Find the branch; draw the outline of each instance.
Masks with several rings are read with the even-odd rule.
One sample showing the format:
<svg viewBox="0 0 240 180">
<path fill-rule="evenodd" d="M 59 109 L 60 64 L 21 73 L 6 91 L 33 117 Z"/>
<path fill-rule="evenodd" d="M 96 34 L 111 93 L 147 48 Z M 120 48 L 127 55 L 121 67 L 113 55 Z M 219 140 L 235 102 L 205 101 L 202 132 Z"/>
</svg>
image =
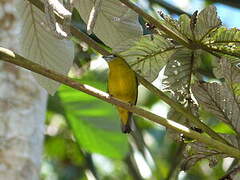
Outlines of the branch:
<svg viewBox="0 0 240 180">
<path fill-rule="evenodd" d="M 78 82 L 71 79 L 66 76 L 46 68 L 27 59 L 7 49 L 0 47 L 0 59 L 7 62 L 17 65 L 32 71 L 33 72 L 40 74 L 48 78 L 56 81 L 78 90 L 95 97 L 109 103 L 116 105 L 145 118 L 151 120 L 151 121 L 183 134 L 187 137 L 195 139 L 200 142 L 205 144 L 208 146 L 226 154 L 232 157 L 240 158 L 240 151 L 237 149 L 228 145 L 213 139 L 203 134 L 198 133 L 176 122 L 161 117 L 155 114 L 138 107 L 128 104 L 113 97 L 106 93 L 95 88 Z"/>
<path fill-rule="evenodd" d="M 171 99 L 161 91 L 139 75 L 138 74 L 138 79 L 141 84 L 142 84 L 149 90 L 154 94 L 161 98 L 161 99 L 172 107 L 177 111 L 181 113 L 199 128 L 200 128 L 209 135 L 215 139 L 230 145 L 227 141 L 220 136 L 210 128 L 193 115 L 190 111 L 186 110 L 181 104 L 177 103 Z M 87 35 L 84 33 L 80 31 L 75 27 L 71 24 L 71 34 L 76 38 L 81 40 L 85 42 L 91 47 L 97 51 L 104 56 L 111 55 L 111 53 L 105 49 Z M 38 0 L 27 0 L 30 2 L 40 9 L 42 12 L 44 9 L 44 7 L 42 3 Z M 63 20 L 60 17 L 56 16 L 57 21 L 62 24 Z"/>
</svg>

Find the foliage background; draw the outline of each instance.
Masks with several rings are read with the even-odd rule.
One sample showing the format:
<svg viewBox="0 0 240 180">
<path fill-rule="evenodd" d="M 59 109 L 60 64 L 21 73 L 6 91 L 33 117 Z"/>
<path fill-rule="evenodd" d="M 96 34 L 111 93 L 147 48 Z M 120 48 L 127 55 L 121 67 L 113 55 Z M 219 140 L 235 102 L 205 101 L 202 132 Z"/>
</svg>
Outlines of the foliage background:
<svg viewBox="0 0 240 180">
<path fill-rule="evenodd" d="M 117 113 L 114 107 L 95 98 L 62 85 L 58 91 L 54 96 L 49 96 L 47 117 L 46 118 L 46 130 L 44 152 L 41 173 L 41 179 L 46 180 L 83 180 L 87 179 L 91 180 L 98 179 L 108 180 L 132 179 L 136 180 L 147 179 L 169 179 L 177 177 L 180 179 L 205 179 L 217 179 L 225 174 L 233 161 L 229 158 L 219 163 L 216 167 L 210 168 L 207 161 L 202 161 L 193 167 L 187 172 L 181 172 L 177 171 L 181 157 L 181 152 L 182 146 L 175 143 L 173 139 L 166 135 L 166 129 L 149 122 L 138 117 L 135 117 L 139 131 L 134 136 L 123 135 L 120 130 L 120 125 Z M 69 75 L 73 77 L 102 90 L 106 90 L 107 78 L 107 73 L 106 64 L 95 52 L 90 49 L 83 43 L 82 47 L 76 45 L 75 50 L 75 62 Z M 194 0 L 184 0 L 180 1 L 174 0 L 163 1 L 157 0 L 140 0 L 135 2 L 143 7 L 150 14 L 157 17 L 156 11 L 160 10 L 177 18 L 179 12 L 183 11 L 191 14 L 196 10 L 200 10 L 214 1 Z M 150 110 L 162 116 L 166 116 L 169 107 L 140 86 L 139 93 L 138 105 Z M 226 26 L 231 27 L 239 27 L 238 17 L 240 17 L 240 12 L 237 8 L 220 3 L 216 3 L 218 14 Z M 216 123 L 215 119 L 206 113 L 206 120 L 208 124 L 216 130 L 226 132 L 228 131 L 227 127 L 223 127 L 222 124 Z M 211 57 L 206 56 L 204 65 L 201 71 L 211 74 Z M 73 20 L 81 29 L 85 30 L 85 25 L 76 12 L 74 12 Z M 161 76 L 153 82 L 155 85 L 159 86 L 161 78 Z M 76 138 L 73 138 L 72 130 L 74 130 Z M 166 9 L 166 2 L 169 6 Z"/>
</svg>

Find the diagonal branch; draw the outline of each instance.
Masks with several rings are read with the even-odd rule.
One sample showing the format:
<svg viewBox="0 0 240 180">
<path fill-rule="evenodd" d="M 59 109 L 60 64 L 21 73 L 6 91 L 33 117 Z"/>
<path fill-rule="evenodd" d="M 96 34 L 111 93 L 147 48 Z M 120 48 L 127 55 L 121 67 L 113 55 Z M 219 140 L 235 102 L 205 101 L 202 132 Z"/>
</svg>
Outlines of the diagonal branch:
<svg viewBox="0 0 240 180">
<path fill-rule="evenodd" d="M 146 80 L 142 77 L 138 75 L 138 79 L 140 83 L 144 85 L 148 90 L 159 97 L 177 111 L 181 113 L 199 128 L 215 139 L 227 144 L 229 144 L 225 139 L 220 136 L 210 128 L 206 125 L 203 123 L 190 112 L 183 107 L 178 103 L 177 103 L 171 99 L 161 91 Z M 105 49 L 101 46 L 95 41 L 72 25 L 71 26 L 71 34 L 76 38 L 87 43 L 88 45 L 97 51 L 101 54 L 105 56 L 112 55 L 109 51 Z M 33 4 L 37 7 L 42 11 L 44 11 L 44 7 L 42 3 L 38 0 L 26 0 Z M 56 16 L 57 21 L 61 23 L 63 23 L 63 21 L 60 17 Z"/>
<path fill-rule="evenodd" d="M 138 107 L 129 104 L 112 97 L 108 94 L 93 87 L 83 84 L 71 79 L 66 76 L 46 68 L 31 61 L 26 59 L 10 50 L 0 47 L 0 59 L 7 62 L 17 65 L 30 70 L 34 72 L 42 75 L 51 79 L 59 82 L 75 89 L 83 92 L 100 99 L 104 101 L 126 109 L 136 114 L 152 121 L 156 123 L 183 134 L 187 137 L 192 138 L 207 145 L 208 146 L 217 150 L 232 157 L 240 158 L 240 151 L 237 149 L 228 145 L 213 139 L 205 135 L 192 130 L 176 122 L 161 117 L 155 114 Z"/>
</svg>

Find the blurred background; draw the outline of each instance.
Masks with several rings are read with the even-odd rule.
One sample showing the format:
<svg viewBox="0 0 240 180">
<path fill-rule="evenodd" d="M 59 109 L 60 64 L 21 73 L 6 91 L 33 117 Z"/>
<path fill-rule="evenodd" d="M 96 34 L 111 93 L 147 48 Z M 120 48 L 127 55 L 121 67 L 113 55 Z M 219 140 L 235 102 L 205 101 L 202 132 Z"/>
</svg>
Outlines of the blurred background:
<svg viewBox="0 0 240 180">
<path fill-rule="evenodd" d="M 132 135 L 125 135 L 121 133 L 119 117 L 114 106 L 101 101 L 95 98 L 62 85 L 55 96 L 49 96 L 48 105 L 48 110 L 46 118 L 46 126 L 44 150 L 41 172 L 41 180 L 140 180 L 145 179 L 149 180 L 162 179 L 168 180 L 172 179 L 187 180 L 208 180 L 218 179 L 224 175 L 230 167 L 233 161 L 231 158 L 226 158 L 218 163 L 214 168 L 209 168 L 209 162 L 204 160 L 198 163 L 186 172 L 180 170 L 180 163 L 182 159 L 182 146 L 168 136 L 164 127 L 154 124 L 147 120 L 135 116 L 137 131 Z M 168 0 L 133 0 L 136 4 L 154 17 L 159 18 L 157 12 L 159 10 L 176 18 L 183 13 L 191 14 L 195 11 L 200 10 L 209 5 L 213 4 L 217 7 L 217 11 L 224 25 L 228 27 L 240 27 L 240 5 L 238 0 Z M 69 74 L 72 77 L 84 83 L 91 85 L 104 91 L 107 91 L 107 65 L 100 55 L 88 47 L 85 43 L 75 46 L 75 56 L 74 65 Z M 141 86 L 139 86 L 138 105 L 159 115 L 166 117 L 170 107 L 164 103 Z M 214 118 L 205 112 L 205 122 L 217 131 L 221 131 L 225 128 L 221 124 L 217 124 Z M 211 57 L 207 55 L 203 57 L 206 63 L 202 66 L 201 73 L 211 76 Z M 86 32 L 86 27 L 77 12 L 74 11 L 73 21 L 81 30 Z M 160 88 L 161 72 L 158 78 L 153 83 Z M 101 43 L 93 34 L 92 38 Z"/>
</svg>

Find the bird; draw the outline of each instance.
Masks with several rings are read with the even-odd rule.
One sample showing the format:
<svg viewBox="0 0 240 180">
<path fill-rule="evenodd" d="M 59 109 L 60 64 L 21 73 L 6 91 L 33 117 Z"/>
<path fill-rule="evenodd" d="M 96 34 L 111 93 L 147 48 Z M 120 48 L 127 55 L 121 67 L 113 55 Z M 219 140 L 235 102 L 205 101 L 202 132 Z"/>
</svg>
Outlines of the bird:
<svg viewBox="0 0 240 180">
<path fill-rule="evenodd" d="M 138 91 L 138 83 L 137 79 L 136 74 L 127 63 L 123 58 L 115 55 L 109 55 L 111 56 L 106 56 L 103 58 L 107 61 L 109 69 L 108 80 L 108 93 L 113 97 L 123 101 L 132 105 L 135 105 L 137 101 Z M 117 107 L 121 122 L 121 128 L 123 133 L 130 133 L 132 130 L 133 121 L 132 118 L 132 113 L 125 109 L 121 107 Z"/>
</svg>

